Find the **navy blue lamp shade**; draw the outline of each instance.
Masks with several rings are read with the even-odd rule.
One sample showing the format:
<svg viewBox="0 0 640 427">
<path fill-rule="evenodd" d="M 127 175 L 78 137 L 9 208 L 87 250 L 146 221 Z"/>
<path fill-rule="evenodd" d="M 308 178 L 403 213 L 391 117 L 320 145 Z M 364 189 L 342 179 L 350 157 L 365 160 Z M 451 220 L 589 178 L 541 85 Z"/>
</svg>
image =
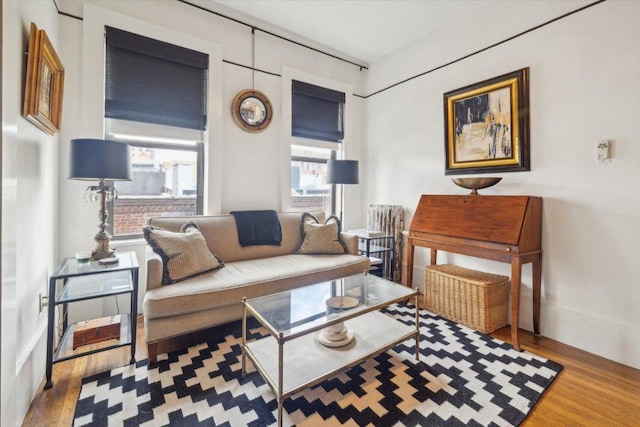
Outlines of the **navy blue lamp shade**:
<svg viewBox="0 0 640 427">
<path fill-rule="evenodd" d="M 340 184 L 359 184 L 359 166 L 357 160 L 327 160 L 327 183 Z"/>
<path fill-rule="evenodd" d="M 96 139 L 74 139 L 70 141 L 70 157 L 69 178 L 80 180 L 103 180 L 119 181 L 132 180 L 130 153 L 129 145 L 120 142 Z"/>
</svg>

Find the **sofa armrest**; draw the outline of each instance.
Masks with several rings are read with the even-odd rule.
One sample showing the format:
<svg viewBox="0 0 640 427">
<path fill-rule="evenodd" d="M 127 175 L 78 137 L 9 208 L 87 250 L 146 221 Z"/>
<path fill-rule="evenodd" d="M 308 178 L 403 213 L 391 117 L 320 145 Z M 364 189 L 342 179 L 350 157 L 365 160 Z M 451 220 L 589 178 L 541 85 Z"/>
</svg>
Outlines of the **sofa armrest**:
<svg viewBox="0 0 640 427">
<path fill-rule="evenodd" d="M 156 253 L 147 245 L 146 253 L 147 269 L 147 290 L 149 290 L 160 287 L 162 286 L 163 266 L 163 262 L 161 257 Z"/>
<path fill-rule="evenodd" d="M 358 255 L 358 246 L 359 240 L 357 235 L 352 233 L 345 232 L 341 232 L 339 238 L 342 243 L 347 249 L 349 254 Z"/>
</svg>

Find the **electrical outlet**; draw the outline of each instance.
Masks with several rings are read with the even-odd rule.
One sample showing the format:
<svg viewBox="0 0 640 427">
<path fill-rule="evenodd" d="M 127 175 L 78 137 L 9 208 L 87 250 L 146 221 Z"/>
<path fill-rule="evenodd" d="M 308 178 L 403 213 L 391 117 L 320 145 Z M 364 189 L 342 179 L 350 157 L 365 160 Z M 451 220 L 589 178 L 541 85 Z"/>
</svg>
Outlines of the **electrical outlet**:
<svg viewBox="0 0 640 427">
<path fill-rule="evenodd" d="M 47 307 L 49 303 L 48 296 L 44 296 L 41 292 L 39 295 L 39 311 L 41 314 L 45 306 L 46 307 Z"/>
<path fill-rule="evenodd" d="M 611 141 L 607 140 L 600 140 L 597 144 L 597 163 L 607 163 L 611 162 L 610 151 L 611 145 Z"/>
</svg>

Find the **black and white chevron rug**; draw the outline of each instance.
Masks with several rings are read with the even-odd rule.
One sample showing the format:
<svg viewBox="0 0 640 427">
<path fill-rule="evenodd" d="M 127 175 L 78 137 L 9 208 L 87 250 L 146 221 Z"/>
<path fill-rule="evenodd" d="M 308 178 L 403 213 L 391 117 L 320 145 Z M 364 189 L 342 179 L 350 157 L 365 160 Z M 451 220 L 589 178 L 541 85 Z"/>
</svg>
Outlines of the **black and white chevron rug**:
<svg viewBox="0 0 640 427">
<path fill-rule="evenodd" d="M 562 369 L 562 365 L 527 352 L 516 352 L 507 344 L 421 309 L 420 361 L 416 362 L 414 356 L 415 340 L 409 340 L 312 388 L 300 392 L 284 402 L 284 425 L 415 426 L 518 426 Z M 211 341 L 162 356 L 155 368 L 147 368 L 148 360 L 84 378 L 74 417 L 74 426 L 266 426 L 276 424 L 277 406 L 275 395 L 249 362 L 247 377 L 240 378 L 241 323 L 235 322 L 212 329 Z M 384 311 L 408 324 L 414 324 L 416 315 L 412 306 L 394 305 Z M 264 328 L 251 324 L 252 339 L 267 334 Z"/>
</svg>

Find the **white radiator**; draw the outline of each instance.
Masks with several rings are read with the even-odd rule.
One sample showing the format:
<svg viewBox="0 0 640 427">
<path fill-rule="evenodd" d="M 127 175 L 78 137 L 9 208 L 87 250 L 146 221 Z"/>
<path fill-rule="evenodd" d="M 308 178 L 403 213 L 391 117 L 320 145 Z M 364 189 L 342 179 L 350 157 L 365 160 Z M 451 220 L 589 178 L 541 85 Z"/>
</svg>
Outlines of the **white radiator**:
<svg viewBox="0 0 640 427">
<path fill-rule="evenodd" d="M 394 282 L 401 283 L 402 273 L 402 251 L 404 212 L 403 207 L 398 205 L 370 205 L 368 211 L 367 229 L 384 231 L 386 235 L 394 235 L 395 255 L 392 261 L 390 253 L 385 254 L 386 259 L 384 261 L 385 268 L 384 277 L 391 277 Z M 388 270 L 392 267 L 393 275 Z"/>
</svg>

